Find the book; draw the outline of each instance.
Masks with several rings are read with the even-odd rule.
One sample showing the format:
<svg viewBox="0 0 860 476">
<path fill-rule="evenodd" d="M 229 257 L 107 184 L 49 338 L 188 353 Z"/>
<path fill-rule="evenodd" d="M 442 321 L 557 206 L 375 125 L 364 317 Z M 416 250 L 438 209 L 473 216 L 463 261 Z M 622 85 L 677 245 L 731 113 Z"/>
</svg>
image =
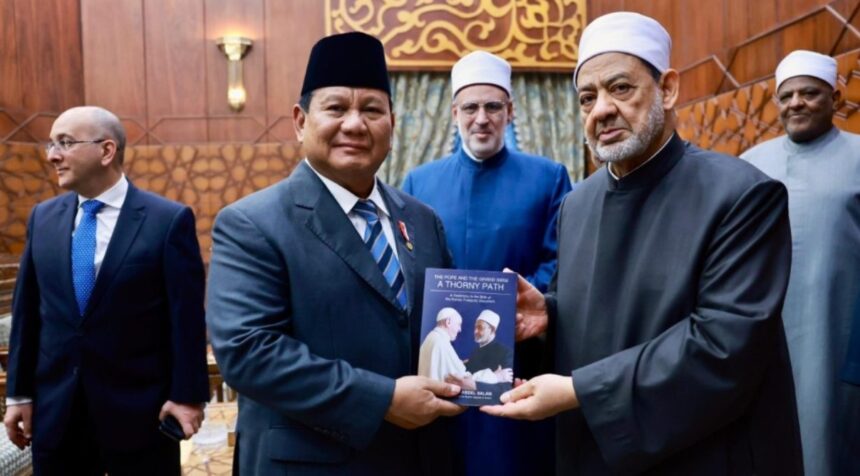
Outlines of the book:
<svg viewBox="0 0 860 476">
<path fill-rule="evenodd" d="M 450 400 L 460 405 L 469 406 L 498 404 L 502 394 L 512 388 L 513 374 L 517 274 L 491 271 L 427 268 L 425 278 L 418 374 L 461 386 L 461 393 Z"/>
</svg>

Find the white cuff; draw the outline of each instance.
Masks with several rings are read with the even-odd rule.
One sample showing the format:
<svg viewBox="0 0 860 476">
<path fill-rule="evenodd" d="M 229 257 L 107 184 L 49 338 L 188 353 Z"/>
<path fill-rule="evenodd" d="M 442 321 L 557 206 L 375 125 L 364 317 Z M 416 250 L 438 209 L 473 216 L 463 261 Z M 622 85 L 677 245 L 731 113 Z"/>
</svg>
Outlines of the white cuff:
<svg viewBox="0 0 860 476">
<path fill-rule="evenodd" d="M 28 397 L 6 397 L 6 407 L 11 406 L 24 404 L 28 404 L 32 403 L 32 398 Z"/>
</svg>

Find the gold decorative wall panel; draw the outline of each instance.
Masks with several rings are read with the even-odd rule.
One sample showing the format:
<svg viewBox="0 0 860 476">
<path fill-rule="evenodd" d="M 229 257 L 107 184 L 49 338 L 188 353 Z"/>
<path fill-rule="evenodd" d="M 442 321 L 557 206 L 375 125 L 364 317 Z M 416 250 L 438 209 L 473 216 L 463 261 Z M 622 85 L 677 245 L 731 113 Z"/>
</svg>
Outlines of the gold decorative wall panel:
<svg viewBox="0 0 860 476">
<path fill-rule="evenodd" d="M 216 213 L 226 205 L 242 197 L 276 182 L 289 175 L 301 157 L 298 143 L 291 142 L 282 144 L 212 144 L 129 147 L 126 156 L 126 172 L 130 180 L 137 186 L 191 206 L 195 213 L 198 236 L 205 261 L 208 262 L 211 245 L 211 230 Z M 25 244 L 26 224 L 31 208 L 37 203 L 62 193 L 56 184 L 56 175 L 48 162 L 40 145 L 19 143 L 14 144 L 0 143 L 0 254 L 20 255 Z"/>
<path fill-rule="evenodd" d="M 576 64 L 578 39 L 586 21 L 586 0 L 326 0 L 326 35 L 351 31 L 362 31 L 380 39 L 384 44 L 389 67 L 394 70 L 448 69 L 464 54 L 479 49 L 489 51 L 506 58 L 516 70 L 538 70 L 571 71 Z"/>
</svg>

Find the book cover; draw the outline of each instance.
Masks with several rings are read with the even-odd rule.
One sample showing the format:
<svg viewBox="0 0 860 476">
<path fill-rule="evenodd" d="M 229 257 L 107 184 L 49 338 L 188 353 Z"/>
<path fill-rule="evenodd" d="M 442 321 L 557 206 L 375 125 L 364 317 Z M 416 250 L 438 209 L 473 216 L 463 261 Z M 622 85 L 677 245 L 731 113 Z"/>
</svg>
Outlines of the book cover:
<svg viewBox="0 0 860 476">
<path fill-rule="evenodd" d="M 425 281 L 418 374 L 438 380 L 458 384 L 462 389 L 461 394 L 451 400 L 458 404 L 472 406 L 500 403 L 500 395 L 513 387 L 513 371 L 517 276 L 513 273 L 486 271 L 427 268 Z"/>
</svg>

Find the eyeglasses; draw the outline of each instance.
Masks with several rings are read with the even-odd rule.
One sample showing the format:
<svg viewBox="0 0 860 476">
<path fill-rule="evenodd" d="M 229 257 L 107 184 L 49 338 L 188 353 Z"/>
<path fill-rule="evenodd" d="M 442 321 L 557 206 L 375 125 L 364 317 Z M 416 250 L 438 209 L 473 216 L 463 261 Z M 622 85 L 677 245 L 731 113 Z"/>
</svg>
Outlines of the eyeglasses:
<svg viewBox="0 0 860 476">
<path fill-rule="evenodd" d="M 498 115 L 505 109 L 508 103 L 507 101 L 490 101 L 485 103 L 467 102 L 457 106 L 460 112 L 468 116 L 472 116 L 478 113 L 478 112 L 482 107 L 487 115 Z"/>
<path fill-rule="evenodd" d="M 44 144 L 45 152 L 50 153 L 53 148 L 57 148 L 63 152 L 67 152 L 72 149 L 74 145 L 86 143 L 97 144 L 108 140 L 109 139 L 89 140 L 81 140 L 81 141 L 66 139 L 62 139 L 58 141 L 50 141 Z"/>
</svg>

